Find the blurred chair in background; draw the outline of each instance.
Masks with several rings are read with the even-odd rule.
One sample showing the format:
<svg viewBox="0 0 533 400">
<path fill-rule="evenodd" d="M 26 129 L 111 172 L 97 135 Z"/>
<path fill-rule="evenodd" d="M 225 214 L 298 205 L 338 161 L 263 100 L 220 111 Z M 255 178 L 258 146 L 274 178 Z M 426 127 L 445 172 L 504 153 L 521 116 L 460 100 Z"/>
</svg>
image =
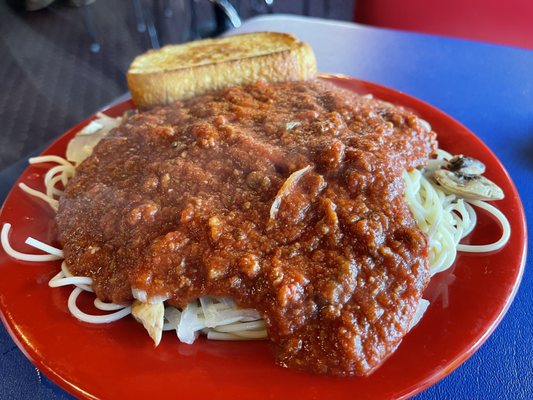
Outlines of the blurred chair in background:
<svg viewBox="0 0 533 400">
<path fill-rule="evenodd" d="M 115 1 L 102 0 L 97 3 L 99 7 L 116 7 L 124 10 L 129 6 L 133 11 L 136 21 L 135 30 L 139 33 L 146 34 L 151 47 L 156 49 L 167 43 L 176 43 L 208 37 L 216 36 L 226 31 L 241 26 L 241 19 L 263 14 L 271 14 L 277 12 L 296 14 L 330 17 L 332 10 L 332 0 L 298 0 L 289 2 L 285 1 L 265 0 L 134 0 L 127 1 L 120 0 L 120 5 Z M 98 29 L 98 16 L 94 16 L 94 11 L 96 0 L 5 0 L 16 8 L 27 11 L 36 11 L 45 9 L 52 5 L 52 9 L 67 5 L 78 7 L 78 12 L 86 33 L 91 42 L 89 49 L 94 53 L 98 53 L 103 45 L 101 35 Z M 343 3 L 342 7 L 335 7 L 346 9 L 348 4 Z M 336 0 L 339 5 L 344 0 Z M 348 8 L 353 8 L 351 3 Z"/>
<path fill-rule="evenodd" d="M 305 15 L 320 14 L 324 17 L 329 17 L 332 11 L 331 0 L 307 0 L 291 1 L 292 9 L 287 8 L 288 2 L 269 0 L 183 0 L 178 1 L 164 0 L 132 0 L 138 22 L 138 32 L 148 32 L 152 47 L 157 48 L 164 44 L 172 42 L 178 42 L 216 36 L 226 31 L 240 26 L 242 19 L 262 14 L 271 14 L 277 12 L 294 12 Z M 186 18 L 190 20 L 188 35 L 182 35 L 177 41 L 175 37 L 170 40 L 161 39 L 166 35 L 160 33 L 165 18 L 174 17 L 180 13 L 182 24 Z M 179 13 L 172 13 L 171 8 L 176 6 L 180 9 Z"/>
</svg>

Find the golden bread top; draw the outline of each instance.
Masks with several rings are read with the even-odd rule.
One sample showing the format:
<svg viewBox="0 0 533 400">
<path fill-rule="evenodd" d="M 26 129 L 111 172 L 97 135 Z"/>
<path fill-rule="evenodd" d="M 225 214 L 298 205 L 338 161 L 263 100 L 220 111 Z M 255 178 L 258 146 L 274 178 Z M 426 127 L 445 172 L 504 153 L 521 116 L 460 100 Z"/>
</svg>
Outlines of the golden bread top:
<svg viewBox="0 0 533 400">
<path fill-rule="evenodd" d="M 129 73 L 153 73 L 193 67 L 209 64 L 239 60 L 290 50 L 304 45 L 305 44 L 289 34 L 269 32 L 258 32 L 238 35 L 221 38 L 200 40 L 178 45 L 169 45 L 157 50 L 152 50 L 135 58 L 129 69 Z"/>
<path fill-rule="evenodd" d="M 134 104 L 139 108 L 147 108 L 184 100 L 207 93 L 238 85 L 251 84 L 261 80 L 268 82 L 281 82 L 313 79 L 316 74 L 316 61 L 314 53 L 309 45 L 288 34 L 269 32 L 257 32 L 212 39 L 207 39 L 176 45 L 169 45 L 157 50 L 152 50 L 135 58 L 127 74 L 128 84 Z"/>
</svg>

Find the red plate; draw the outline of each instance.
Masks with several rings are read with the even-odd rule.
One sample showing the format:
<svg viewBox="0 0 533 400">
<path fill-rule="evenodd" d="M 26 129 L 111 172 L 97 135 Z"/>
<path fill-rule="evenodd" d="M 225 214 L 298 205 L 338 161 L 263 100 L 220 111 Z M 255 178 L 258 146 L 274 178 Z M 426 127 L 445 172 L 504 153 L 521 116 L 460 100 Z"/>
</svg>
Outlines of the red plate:
<svg viewBox="0 0 533 400">
<path fill-rule="evenodd" d="M 50 289 L 46 283 L 58 270 L 60 262 L 40 263 L 16 262 L 0 250 L 0 306 L 4 323 L 17 345 L 36 366 L 61 387 L 81 398 L 162 398 L 166 397 L 235 399 L 240 398 L 318 398 L 337 398 L 356 395 L 358 399 L 403 398 L 419 392 L 446 376 L 468 358 L 491 334 L 508 308 L 517 290 L 524 267 L 526 246 L 525 219 L 521 203 L 510 177 L 491 151 L 473 134 L 455 120 L 429 105 L 404 94 L 378 85 L 344 77 L 324 76 L 327 80 L 359 93 L 372 93 L 376 97 L 414 110 L 439 133 L 440 147 L 456 154 L 463 153 L 482 160 L 487 166 L 487 177 L 502 187 L 507 197 L 495 204 L 508 218 L 512 228 L 511 240 L 501 251 L 479 255 L 460 255 L 453 268 L 434 277 L 424 296 L 432 302 L 421 322 L 407 336 L 396 352 L 371 377 L 337 378 L 300 373 L 275 366 L 267 342 L 212 342 L 201 339 L 193 345 L 180 344 L 172 333 L 165 333 L 162 343 L 156 350 L 142 327 L 130 318 L 104 326 L 90 325 L 77 321 L 67 310 L 68 288 Z M 49 243 L 54 243 L 53 214 L 43 202 L 30 197 L 15 187 L 7 198 L 0 215 L 0 223 L 12 223 L 11 243 L 20 251 L 35 252 L 23 242 L 28 235 Z M 478 226 L 468 239 L 472 243 L 488 243 L 498 238 L 500 230 L 493 218 L 480 212 Z M 36 188 L 42 188 L 42 178 L 45 168 L 41 166 L 30 166 L 18 180 Z M 67 142 L 82 127 L 88 123 L 88 118 L 59 139 L 43 153 L 64 155 Z M 127 100 L 105 111 L 108 115 L 117 116 L 133 106 Z"/>
</svg>

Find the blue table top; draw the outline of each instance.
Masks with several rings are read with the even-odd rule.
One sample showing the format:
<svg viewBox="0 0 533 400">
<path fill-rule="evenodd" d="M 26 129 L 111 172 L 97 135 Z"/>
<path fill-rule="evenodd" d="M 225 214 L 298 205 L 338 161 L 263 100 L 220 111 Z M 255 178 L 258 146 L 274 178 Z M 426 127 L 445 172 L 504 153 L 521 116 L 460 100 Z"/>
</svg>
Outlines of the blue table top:
<svg viewBox="0 0 533 400">
<path fill-rule="evenodd" d="M 506 167 L 516 185 L 524 206 L 530 232 L 533 219 L 533 51 L 434 36 L 365 27 L 360 25 L 308 18 L 275 15 L 248 20 L 236 32 L 264 30 L 288 32 L 311 44 L 317 55 L 319 71 L 344 74 L 392 87 L 431 103 L 461 122 L 478 136 L 491 148 Z M 533 262 L 529 256 L 520 289 L 506 316 L 490 338 L 472 357 L 445 379 L 418 395 L 416 399 L 529 399 L 533 397 L 533 332 L 531 328 L 533 303 L 530 294 L 533 290 Z M 65 399 L 71 397 L 40 374 L 16 347 L 2 327 L 0 327 L 0 398 L 14 398 Z M 26 165 L 22 162 L 0 173 L 0 201 L 4 198 L 13 181 Z"/>
</svg>

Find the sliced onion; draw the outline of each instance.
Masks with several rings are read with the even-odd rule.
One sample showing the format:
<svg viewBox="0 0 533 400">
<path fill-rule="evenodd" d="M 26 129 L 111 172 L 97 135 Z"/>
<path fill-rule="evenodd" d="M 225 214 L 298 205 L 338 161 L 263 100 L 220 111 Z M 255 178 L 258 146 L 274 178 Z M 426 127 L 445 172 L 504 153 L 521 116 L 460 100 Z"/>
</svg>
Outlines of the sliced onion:
<svg viewBox="0 0 533 400">
<path fill-rule="evenodd" d="M 78 165 L 92 154 L 93 149 L 99 141 L 109 133 L 113 129 L 121 125 L 122 119 L 121 117 L 113 118 L 101 113 L 99 113 L 96 120 L 92 121 L 79 132 L 68 144 L 66 152 L 66 158 L 70 161 Z"/>
<path fill-rule="evenodd" d="M 276 218 L 282 199 L 292 191 L 300 179 L 307 173 L 314 168 L 310 165 L 306 167 L 298 170 L 291 174 L 283 184 L 276 195 L 271 207 L 270 212 L 270 219 L 273 220 Z"/>
</svg>

